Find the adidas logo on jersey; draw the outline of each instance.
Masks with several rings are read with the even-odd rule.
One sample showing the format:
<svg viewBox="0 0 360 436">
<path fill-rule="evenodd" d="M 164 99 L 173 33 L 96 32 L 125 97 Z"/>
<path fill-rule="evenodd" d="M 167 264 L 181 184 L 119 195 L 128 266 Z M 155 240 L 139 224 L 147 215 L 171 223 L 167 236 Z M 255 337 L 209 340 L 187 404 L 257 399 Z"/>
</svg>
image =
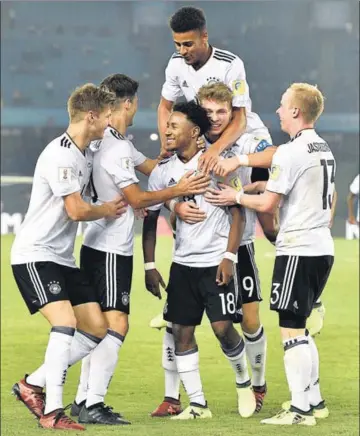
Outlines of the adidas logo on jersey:
<svg viewBox="0 0 360 436">
<path fill-rule="evenodd" d="M 182 87 L 187 88 L 189 87 L 185 79 L 182 84 Z"/>
<path fill-rule="evenodd" d="M 176 184 L 176 181 L 172 178 L 171 178 L 168 183 L 168 186 L 172 186 Z"/>
</svg>

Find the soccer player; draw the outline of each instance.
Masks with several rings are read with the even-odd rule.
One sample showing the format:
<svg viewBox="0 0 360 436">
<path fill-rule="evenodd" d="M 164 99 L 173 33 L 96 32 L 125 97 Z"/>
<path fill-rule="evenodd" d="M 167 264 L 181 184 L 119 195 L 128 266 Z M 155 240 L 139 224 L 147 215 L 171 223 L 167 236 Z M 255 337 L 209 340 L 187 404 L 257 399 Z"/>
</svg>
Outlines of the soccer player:
<svg viewBox="0 0 360 436">
<path fill-rule="evenodd" d="M 47 428 L 73 430 L 85 430 L 83 426 L 73 421 L 65 415 L 62 400 L 63 386 L 68 366 L 83 357 L 98 345 L 106 333 L 104 321 L 95 293 L 84 275 L 76 266 L 73 253 L 78 221 L 89 221 L 105 218 L 112 221 L 124 212 L 122 200 L 110 200 L 99 206 L 93 206 L 83 200 L 92 169 L 93 156 L 88 147 L 91 141 L 102 139 L 111 115 L 111 106 L 115 98 L 114 94 L 87 83 L 73 92 L 68 101 L 70 123 L 66 131 L 48 144 L 38 158 L 35 170 L 29 208 L 11 249 L 11 264 L 16 283 L 31 314 L 40 312 L 52 326 L 43 366 L 14 385 L 13 392 L 39 420 L 40 427 Z M 46 384 L 46 402 L 43 388 Z"/>
<path fill-rule="evenodd" d="M 353 225 L 356 230 L 356 237 L 359 238 L 359 233 L 360 211 L 359 191 L 360 177 L 359 173 L 354 179 L 350 186 L 349 193 L 347 197 L 348 215 L 348 220 L 349 224 Z M 354 211 L 355 210 L 354 206 L 355 201 L 357 201 L 357 211 L 355 215 Z"/>
<path fill-rule="evenodd" d="M 238 252 L 237 272 L 238 276 L 239 291 L 241 295 L 243 318 L 241 325 L 244 335 L 246 353 L 252 370 L 252 386 L 257 402 L 256 412 L 261 410 L 266 392 L 265 374 L 266 354 L 267 343 L 265 334 L 259 318 L 259 302 L 262 301 L 259 276 L 254 254 L 254 244 L 256 217 L 256 212 L 246 209 L 246 226 Z M 228 86 L 222 83 L 216 83 L 202 86 L 197 95 L 198 102 L 206 110 L 211 122 L 211 129 L 205 133 L 205 138 L 208 145 L 215 141 L 227 127 L 232 117 L 232 93 Z M 180 380 L 175 361 L 169 351 L 175 348 L 173 336 L 170 332 L 172 326 L 168 324 L 163 340 L 163 353 L 162 360 L 165 373 L 165 399 L 152 414 L 152 416 L 167 416 L 180 410 L 179 391 Z M 221 157 L 226 158 L 237 155 L 255 152 L 257 148 L 257 142 L 253 140 L 252 135 L 244 134 L 232 147 L 222 152 Z M 232 180 L 239 178 L 243 186 L 255 181 L 268 179 L 268 173 L 265 169 L 265 175 L 244 167 L 229 178 L 230 185 Z M 191 202 L 195 212 L 200 212 L 192 218 L 187 215 L 187 211 L 182 212 L 185 202 L 178 202 L 174 207 L 174 211 L 180 219 L 191 224 L 198 219 L 202 222 L 205 218 L 205 214 L 195 203 Z M 274 219 L 273 215 L 264 219 Z M 275 242 L 276 234 L 271 237 Z M 259 213 L 260 223 L 263 217 Z"/>
<path fill-rule="evenodd" d="M 200 157 L 199 166 L 206 172 L 211 171 L 219 159 L 219 154 L 236 141 L 245 133 L 253 133 L 258 139 L 259 147 L 264 149 L 272 144 L 268 132 L 258 115 L 251 110 L 251 101 L 243 61 L 233 53 L 213 47 L 209 43 L 204 12 L 200 9 L 191 6 L 187 6 L 179 9 L 170 19 L 170 27 L 177 52 L 171 57 L 165 72 L 166 79 L 162 89 L 161 99 L 158 109 L 158 128 L 161 140 L 162 149 L 165 148 L 166 140 L 165 135 L 166 125 L 175 101 L 182 96 L 188 101 L 195 100 L 197 93 L 201 86 L 215 82 L 223 82 L 229 86 L 233 93 L 233 118 L 225 130 L 206 152 Z"/>
<path fill-rule="evenodd" d="M 80 423 L 119 425 L 124 423 L 117 414 L 104 404 L 104 398 L 117 364 L 119 352 L 129 328 L 128 319 L 130 308 L 130 295 L 133 265 L 134 221 L 134 209 L 145 208 L 179 196 L 188 196 L 203 193 L 208 185 L 210 178 L 204 175 L 191 176 L 191 172 L 184 175 L 178 183 L 155 192 L 141 191 L 134 169 L 139 169 L 146 173 L 150 170 L 153 163 L 136 150 L 131 142 L 125 138 L 127 128 L 132 125 L 138 104 L 138 82 L 122 74 L 114 74 L 104 79 L 100 85 L 101 89 L 108 90 L 116 95 L 116 100 L 112 108 L 111 125 L 107 128 L 99 149 L 94 155 L 93 172 L 91 182 L 93 193 L 99 202 L 103 203 L 121 194 L 130 206 L 120 220 L 101 219 L 89 224 L 85 232 L 83 245 L 81 249 L 81 268 L 94 286 L 108 326 L 108 334 L 88 358 L 89 362 L 85 362 L 77 397 L 72 408 L 72 416 L 79 414 Z"/>
<path fill-rule="evenodd" d="M 284 349 L 284 358 L 285 370 L 291 395 L 291 404 L 289 409 L 261 422 L 265 424 L 286 425 L 316 425 L 315 417 L 324 418 L 328 416 L 329 412 L 321 395 L 319 381 L 319 356 L 315 342 L 305 329 L 307 319 L 315 302 L 321 294 L 330 274 L 334 259 L 334 245 L 329 226 L 336 168 L 335 159 L 328 145 L 314 130 L 315 122 L 324 110 L 324 97 L 317 87 L 302 83 L 293 83 L 282 96 L 278 113 L 282 130 L 289 134 L 292 139 L 287 143 L 279 146 L 273 157 L 270 178 L 265 187 L 265 182 L 257 182 L 256 191 L 266 191 L 261 195 L 248 195 L 222 184 L 222 191 L 211 190 L 206 195 L 210 204 L 221 205 L 239 204 L 257 211 L 274 211 L 280 206 L 280 228 L 276 243 L 276 257 L 273 274 L 270 304 L 270 309 L 278 312 L 279 322 Z"/>
<path fill-rule="evenodd" d="M 204 196 L 197 195 L 183 197 L 183 201 L 193 201 L 206 212 L 207 218 L 202 222 L 192 225 L 181 221 L 177 222 L 176 238 L 164 312 L 165 319 L 172 323 L 172 332 L 174 337 L 176 366 L 191 404 L 183 411 L 170 419 L 212 418 L 204 396 L 199 371 L 199 355 L 194 334 L 196 326 L 201 324 L 204 309 L 223 351 L 235 372 L 238 397 L 238 409 L 241 416 L 248 417 L 254 413 L 256 405 L 247 368 L 245 345 L 243 340 L 233 326 L 233 320 L 240 310 L 238 306 L 235 263 L 245 221 L 240 209 L 230 208 L 232 220 L 230 225 L 227 209 L 214 207 L 204 201 Z M 149 177 L 149 189 L 156 191 L 177 183 L 186 170 L 197 168 L 199 159 L 203 152 L 197 149 L 197 138 L 210 129 L 210 123 L 205 110 L 194 102 L 176 104 L 168 121 L 166 133 L 168 151 L 177 151 L 174 156 L 158 164 Z M 143 234 L 143 247 L 146 275 L 145 279 L 147 289 L 155 295 L 159 293 L 159 283 L 162 279 L 155 266 L 156 225 L 161 205 L 150 208 L 144 221 Z"/>
</svg>

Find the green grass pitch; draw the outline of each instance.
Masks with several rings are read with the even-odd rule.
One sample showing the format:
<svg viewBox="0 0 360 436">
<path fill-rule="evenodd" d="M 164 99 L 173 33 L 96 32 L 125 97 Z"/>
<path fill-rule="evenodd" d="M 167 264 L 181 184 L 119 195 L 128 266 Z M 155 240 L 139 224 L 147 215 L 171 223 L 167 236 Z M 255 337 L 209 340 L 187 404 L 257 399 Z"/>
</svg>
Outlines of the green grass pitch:
<svg viewBox="0 0 360 436">
<path fill-rule="evenodd" d="M 321 381 L 322 391 L 330 410 L 330 417 L 313 427 L 272 427 L 261 425 L 260 420 L 277 412 L 282 402 L 289 398 L 283 367 L 283 355 L 276 315 L 269 311 L 268 302 L 271 276 L 275 249 L 266 241 L 261 240 L 256 242 L 256 257 L 260 271 L 264 301 L 261 308 L 262 319 L 268 339 L 267 379 L 268 393 L 262 413 L 243 420 L 237 413 L 236 395 L 233 373 L 211 332 L 207 321 L 196 331 L 200 350 L 200 367 L 204 388 L 214 419 L 182 422 L 150 418 L 149 414 L 163 398 L 163 374 L 161 366 L 161 349 L 162 333 L 147 326 L 151 318 L 161 312 L 163 304 L 145 290 L 140 239 L 136 239 L 135 267 L 131 300 L 130 330 L 120 355 L 119 363 L 111 384 L 106 401 L 132 421 L 132 426 L 111 428 L 88 426 L 86 434 L 102 436 L 109 435 L 175 436 L 288 435 L 345 435 L 354 436 L 359 434 L 359 273 L 358 268 L 359 254 L 357 241 L 337 240 L 335 265 L 323 297 L 326 308 L 325 327 L 316 339 L 321 359 Z M 31 372 L 42 362 L 48 337 L 49 327 L 40 315 L 30 317 L 17 289 L 10 270 L 9 257 L 13 236 L 1 236 L 1 243 L 1 404 L 1 426 L 3 436 L 29 436 L 52 432 L 39 429 L 35 420 L 24 406 L 10 395 L 11 386 L 27 372 Z M 161 237 L 157 246 L 157 266 L 167 280 L 171 258 L 172 238 Z M 80 364 L 69 370 L 65 390 L 65 404 L 70 403 L 76 391 Z M 183 405 L 187 404 L 186 394 L 182 393 Z"/>
</svg>

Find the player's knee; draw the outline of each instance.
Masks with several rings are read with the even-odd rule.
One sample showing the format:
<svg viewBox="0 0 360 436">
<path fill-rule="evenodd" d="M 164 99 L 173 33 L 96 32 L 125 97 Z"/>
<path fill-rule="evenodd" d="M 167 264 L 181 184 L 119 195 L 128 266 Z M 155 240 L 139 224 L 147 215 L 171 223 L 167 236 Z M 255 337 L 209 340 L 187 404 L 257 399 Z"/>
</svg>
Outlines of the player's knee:
<svg viewBox="0 0 360 436">
<path fill-rule="evenodd" d="M 128 314 L 118 311 L 108 311 L 110 312 L 105 312 L 104 315 L 107 321 L 107 324 L 108 328 L 125 337 L 127 334 L 129 330 Z"/>
<path fill-rule="evenodd" d="M 215 335 L 221 344 L 222 347 L 227 349 L 232 348 L 237 344 L 240 338 L 239 334 L 234 327 L 231 321 L 221 321 L 212 323 L 212 328 Z"/>
<path fill-rule="evenodd" d="M 74 313 L 73 309 L 69 301 L 66 300 L 62 301 L 58 301 L 46 304 L 45 306 L 40 309 L 40 313 L 45 317 L 52 326 L 61 326 L 73 328 L 76 328 L 77 324 L 77 320 Z"/>
<path fill-rule="evenodd" d="M 306 323 L 306 316 L 297 315 L 290 311 L 279 311 L 279 325 L 281 328 L 292 329 L 305 329 Z"/>
<path fill-rule="evenodd" d="M 178 352 L 182 352 L 187 351 L 195 347 L 196 343 L 194 333 L 195 327 L 182 326 L 177 324 L 173 324 L 172 328 L 175 346 L 175 350 Z"/>
</svg>

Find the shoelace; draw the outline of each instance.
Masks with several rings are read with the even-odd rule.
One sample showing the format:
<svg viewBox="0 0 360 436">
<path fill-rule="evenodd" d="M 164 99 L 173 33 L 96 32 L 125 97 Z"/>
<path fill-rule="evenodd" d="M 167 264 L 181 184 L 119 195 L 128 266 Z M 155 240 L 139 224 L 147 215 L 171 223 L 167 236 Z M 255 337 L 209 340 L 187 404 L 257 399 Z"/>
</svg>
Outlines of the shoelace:
<svg viewBox="0 0 360 436">
<path fill-rule="evenodd" d="M 76 423 L 69 417 L 65 414 L 65 411 L 71 408 L 71 403 L 64 408 L 64 409 L 59 411 L 55 417 L 55 424 L 57 424 L 60 420 L 65 423 L 68 424 L 72 424 Z"/>
<path fill-rule="evenodd" d="M 121 419 L 122 415 L 121 414 L 117 412 L 113 412 L 113 408 L 112 406 L 108 406 L 104 404 L 103 407 L 105 411 L 117 417 L 120 417 Z"/>
</svg>

